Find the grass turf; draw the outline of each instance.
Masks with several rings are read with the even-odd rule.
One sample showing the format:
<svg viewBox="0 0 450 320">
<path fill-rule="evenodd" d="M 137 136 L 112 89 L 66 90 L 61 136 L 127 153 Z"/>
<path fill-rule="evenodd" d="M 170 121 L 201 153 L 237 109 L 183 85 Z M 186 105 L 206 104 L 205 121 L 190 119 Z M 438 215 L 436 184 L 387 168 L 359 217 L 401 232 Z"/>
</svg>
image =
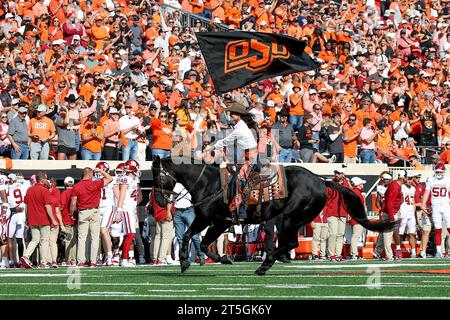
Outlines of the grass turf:
<svg viewBox="0 0 450 320">
<path fill-rule="evenodd" d="M 339 262 L 324 262 L 296 261 L 290 264 L 276 263 L 265 277 L 254 276 L 254 272 L 260 264 L 240 262 L 230 265 L 208 264 L 204 266 L 194 265 L 185 273 L 181 274 L 178 266 L 141 266 L 126 269 L 121 267 L 72 269 L 66 268 L 37 270 L 15 269 L 0 270 L 0 300 L 21 299 L 77 299 L 90 300 L 99 299 L 116 300 L 136 299 L 167 300 L 171 299 L 182 300 L 250 300 L 279 299 L 283 300 L 308 299 L 450 299 L 450 259 L 407 259 L 396 262 L 383 262 L 370 260 Z"/>
</svg>

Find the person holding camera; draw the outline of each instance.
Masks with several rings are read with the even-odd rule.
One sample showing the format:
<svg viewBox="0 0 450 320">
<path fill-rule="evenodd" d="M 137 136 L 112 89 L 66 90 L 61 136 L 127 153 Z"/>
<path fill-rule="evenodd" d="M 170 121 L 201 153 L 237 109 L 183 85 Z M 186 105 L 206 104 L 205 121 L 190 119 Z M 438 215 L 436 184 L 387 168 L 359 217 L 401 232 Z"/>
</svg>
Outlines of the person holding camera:
<svg viewBox="0 0 450 320">
<path fill-rule="evenodd" d="M 126 114 L 119 119 L 119 128 L 126 140 L 126 144 L 123 144 L 121 149 L 122 151 L 122 161 L 133 160 L 137 160 L 138 154 L 138 144 L 137 139 L 141 133 L 141 124 L 140 119 L 133 115 L 133 103 L 127 102 L 125 105 L 125 112 Z"/>
</svg>

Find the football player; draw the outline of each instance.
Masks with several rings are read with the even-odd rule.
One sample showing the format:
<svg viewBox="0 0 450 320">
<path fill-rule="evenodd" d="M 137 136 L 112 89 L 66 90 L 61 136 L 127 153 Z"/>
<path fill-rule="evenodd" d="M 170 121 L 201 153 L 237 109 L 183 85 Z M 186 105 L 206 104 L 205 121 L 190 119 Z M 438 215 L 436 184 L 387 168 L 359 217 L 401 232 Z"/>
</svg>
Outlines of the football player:
<svg viewBox="0 0 450 320">
<path fill-rule="evenodd" d="M 429 212 L 429 210 L 426 205 L 427 200 L 429 195 L 431 195 L 431 214 L 433 223 L 435 230 L 436 253 L 435 257 L 442 258 L 442 250 L 441 246 L 442 242 L 442 221 L 445 220 L 448 232 L 450 229 L 450 206 L 449 200 L 450 188 L 450 179 L 445 177 L 445 165 L 439 162 L 434 169 L 434 176 L 427 181 L 425 194 L 422 199 L 421 206 L 423 210 Z"/>
<path fill-rule="evenodd" d="M 413 177 L 415 174 L 411 171 L 406 172 L 406 179 L 405 183 L 401 185 L 403 197 L 403 202 L 400 207 L 399 214 L 400 212 L 400 219 L 399 234 L 404 235 L 407 227 L 408 233 L 408 239 L 411 249 L 411 258 L 416 258 L 416 240 L 415 236 L 416 230 L 416 220 L 415 215 L 416 207 L 414 198 L 415 196 L 416 190 L 413 184 Z"/>
<path fill-rule="evenodd" d="M 99 208 L 101 219 L 101 236 L 103 248 L 103 251 L 105 255 L 103 266 L 112 266 L 112 256 L 113 258 L 111 243 L 111 239 L 109 231 L 114 219 L 116 201 L 118 196 L 118 188 L 116 187 L 116 183 L 117 177 L 113 177 L 113 181 L 105 187 L 102 188 Z M 110 169 L 108 163 L 104 162 L 99 162 L 95 167 L 109 173 Z M 103 179 L 100 173 L 96 173 L 96 179 Z"/>
<path fill-rule="evenodd" d="M 139 178 L 140 173 L 138 168 L 129 161 L 125 165 L 125 175 L 116 179 L 119 186 L 119 198 L 117 206 L 117 213 L 119 217 L 118 219 L 122 218 L 123 226 L 123 231 L 124 237 L 122 251 L 122 261 L 121 265 L 124 267 L 135 267 L 134 251 L 131 250 L 137 226 L 137 205 L 142 199 L 142 193 L 139 186 Z"/>
<path fill-rule="evenodd" d="M 9 261 L 10 267 L 20 267 L 20 265 L 14 258 L 14 242 L 17 241 L 18 255 L 22 258 L 25 243 L 24 242 L 24 234 L 26 219 L 26 213 L 25 211 L 26 207 L 24 203 L 24 199 L 28 189 L 31 185 L 28 181 L 27 182 L 19 172 L 17 175 L 11 174 L 7 177 L 9 178 L 8 191 L 8 202 L 10 214 L 8 220 L 8 227 L 6 231 L 7 233 L 8 243 Z"/>
</svg>

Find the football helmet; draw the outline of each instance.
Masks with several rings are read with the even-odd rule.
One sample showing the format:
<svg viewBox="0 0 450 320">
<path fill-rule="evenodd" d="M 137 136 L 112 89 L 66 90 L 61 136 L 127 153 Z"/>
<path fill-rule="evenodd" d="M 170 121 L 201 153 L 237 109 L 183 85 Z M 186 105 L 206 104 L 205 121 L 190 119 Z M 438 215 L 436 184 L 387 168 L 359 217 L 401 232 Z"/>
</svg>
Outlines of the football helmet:
<svg viewBox="0 0 450 320">
<path fill-rule="evenodd" d="M 24 183 L 25 181 L 25 179 L 22 173 L 21 172 L 17 172 L 19 173 L 16 173 L 17 178 L 17 182 L 20 183 Z"/>
<path fill-rule="evenodd" d="M 100 169 L 106 172 L 109 172 L 110 168 L 108 163 L 102 161 L 102 162 L 97 163 L 96 167 L 94 168 L 99 169 Z M 103 178 L 103 175 L 101 173 L 97 172 L 94 173 L 96 174 L 94 174 L 96 178 Z"/>
<path fill-rule="evenodd" d="M 136 167 L 139 171 L 140 167 L 139 163 L 135 160 L 128 160 L 124 163 L 127 165 L 131 165 L 135 167 Z"/>
<path fill-rule="evenodd" d="M 125 170 L 128 174 L 129 172 L 133 173 L 135 176 L 139 177 L 140 176 L 140 172 L 139 169 L 135 166 L 131 164 L 126 164 L 125 166 Z"/>
<path fill-rule="evenodd" d="M 446 169 L 444 164 L 442 163 L 437 163 L 435 167 L 434 166 L 435 177 L 438 179 L 443 179 L 445 174 Z"/>
<path fill-rule="evenodd" d="M 121 176 L 125 173 L 125 163 L 119 163 L 116 168 L 115 171 L 115 175 L 120 177 Z"/>
</svg>

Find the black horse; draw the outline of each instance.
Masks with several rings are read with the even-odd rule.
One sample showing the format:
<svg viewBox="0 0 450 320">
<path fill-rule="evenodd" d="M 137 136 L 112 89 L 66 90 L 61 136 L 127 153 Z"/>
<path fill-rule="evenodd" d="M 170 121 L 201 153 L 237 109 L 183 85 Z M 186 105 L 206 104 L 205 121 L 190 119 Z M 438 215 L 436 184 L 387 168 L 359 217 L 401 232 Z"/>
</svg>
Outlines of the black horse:
<svg viewBox="0 0 450 320">
<path fill-rule="evenodd" d="M 275 200 L 262 204 L 260 216 L 255 214 L 256 205 L 250 205 L 247 209 L 247 218 L 244 223 L 257 224 L 270 219 L 280 214 L 285 213 L 278 248 L 268 255 L 262 264 L 256 271 L 256 275 L 264 275 L 272 266 L 276 260 L 298 246 L 298 232 L 300 227 L 312 221 L 324 208 L 327 198 L 326 186 L 330 188 L 335 196 L 339 196 L 351 217 L 367 229 L 374 231 L 384 231 L 393 229 L 396 224 L 392 222 L 380 223 L 373 223 L 368 220 L 362 203 L 357 195 L 350 190 L 332 181 L 327 181 L 321 177 L 302 167 L 294 166 L 286 166 L 285 171 L 287 179 L 288 197 L 282 200 Z M 219 167 L 205 164 L 174 164 L 170 158 L 160 160 L 157 156 L 152 165 L 155 200 L 159 206 L 166 206 L 176 182 L 181 183 L 192 196 L 196 217 L 189 229 L 184 233 L 182 248 L 180 248 L 180 260 L 182 273 L 190 267 L 188 247 L 191 237 L 210 226 L 201 243 L 201 247 L 205 254 L 215 262 L 230 264 L 231 262 L 226 255 L 222 257 L 208 250 L 208 246 L 220 236 L 233 223 L 225 218 L 230 216 L 228 205 L 223 202 L 223 191 L 221 185 Z"/>
</svg>

